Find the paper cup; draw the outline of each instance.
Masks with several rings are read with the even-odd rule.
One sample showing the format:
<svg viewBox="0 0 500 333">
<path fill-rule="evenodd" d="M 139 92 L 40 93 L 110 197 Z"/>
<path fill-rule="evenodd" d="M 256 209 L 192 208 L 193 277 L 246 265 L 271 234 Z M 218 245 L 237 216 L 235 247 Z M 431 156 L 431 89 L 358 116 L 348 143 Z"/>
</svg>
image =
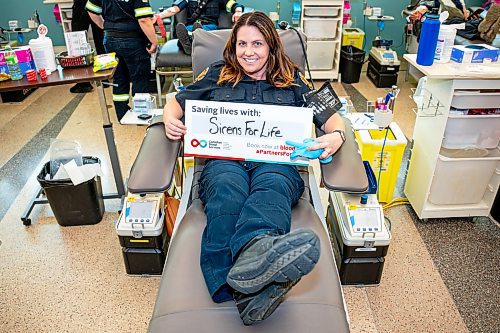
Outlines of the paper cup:
<svg viewBox="0 0 500 333">
<path fill-rule="evenodd" d="M 43 79 L 47 79 L 47 73 L 45 68 L 40 68 L 38 71 L 40 75 L 40 78 Z"/>
<path fill-rule="evenodd" d="M 30 70 L 26 71 L 26 76 L 28 81 L 36 81 L 37 79 L 37 74 L 35 70 Z"/>
</svg>

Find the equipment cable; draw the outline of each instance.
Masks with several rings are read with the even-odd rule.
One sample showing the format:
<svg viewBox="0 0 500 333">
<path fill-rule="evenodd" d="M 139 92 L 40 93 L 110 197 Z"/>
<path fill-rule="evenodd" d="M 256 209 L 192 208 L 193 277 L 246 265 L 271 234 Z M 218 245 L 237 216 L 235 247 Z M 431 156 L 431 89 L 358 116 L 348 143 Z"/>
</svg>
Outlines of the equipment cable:
<svg viewBox="0 0 500 333">
<path fill-rule="evenodd" d="M 381 174 L 383 163 L 383 157 L 384 149 L 386 144 L 386 140 L 388 135 L 389 129 L 389 127 L 386 127 L 386 131 L 383 142 L 380 155 L 379 169 L 378 176 L 377 196 L 377 199 L 379 199 L 379 194 L 381 179 Z"/>
<path fill-rule="evenodd" d="M 300 42 L 305 60 L 308 73 L 309 77 L 310 80 L 314 90 L 315 90 L 315 87 L 313 79 L 311 73 L 309 64 L 306 50 L 304 42 L 301 35 L 299 31 L 292 26 L 286 21 L 280 21 L 278 25 L 280 29 L 285 30 L 291 29 L 292 30 L 296 33 L 300 41 Z"/>
</svg>

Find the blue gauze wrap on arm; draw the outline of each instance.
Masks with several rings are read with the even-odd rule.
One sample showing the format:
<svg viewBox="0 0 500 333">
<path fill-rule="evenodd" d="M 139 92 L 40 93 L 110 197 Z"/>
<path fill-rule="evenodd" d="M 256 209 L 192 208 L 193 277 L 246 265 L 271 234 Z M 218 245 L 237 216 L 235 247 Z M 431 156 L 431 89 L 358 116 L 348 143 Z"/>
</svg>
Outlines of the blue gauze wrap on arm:
<svg viewBox="0 0 500 333">
<path fill-rule="evenodd" d="M 288 145 L 295 147 L 290 156 L 291 160 L 295 159 L 299 157 L 304 157 L 310 159 L 315 159 L 320 157 L 324 150 L 323 148 L 315 150 L 307 150 L 308 146 L 319 144 L 319 143 L 310 138 L 303 140 L 303 142 L 299 143 L 287 140 L 285 143 Z M 325 159 L 319 159 L 320 163 L 325 164 L 331 162 L 333 158 L 330 156 Z"/>
</svg>

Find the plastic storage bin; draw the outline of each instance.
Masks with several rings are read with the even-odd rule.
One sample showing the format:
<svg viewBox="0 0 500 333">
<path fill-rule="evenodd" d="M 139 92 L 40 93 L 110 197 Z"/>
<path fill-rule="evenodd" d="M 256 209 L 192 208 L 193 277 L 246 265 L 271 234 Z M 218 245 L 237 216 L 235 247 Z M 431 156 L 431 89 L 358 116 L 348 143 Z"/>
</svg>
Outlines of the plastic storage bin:
<svg viewBox="0 0 500 333">
<path fill-rule="evenodd" d="M 339 43 L 333 43 L 329 41 L 309 41 L 307 45 L 307 51 L 308 59 L 311 70 L 328 70 L 334 68 L 334 58 L 338 44 Z"/>
<path fill-rule="evenodd" d="M 364 36 L 365 34 L 361 29 L 357 28 L 344 28 L 342 32 L 342 46 L 349 45 L 351 45 L 357 47 L 358 49 L 362 49 L 363 47 Z"/>
<path fill-rule="evenodd" d="M 492 177 L 495 172 L 500 173 L 500 152 L 497 148 L 490 157 L 478 158 L 450 158 L 440 154 L 436 166 L 434 174 L 434 179 L 431 186 L 428 201 L 437 205 L 452 205 L 477 204 L 482 200 L 487 190 L 494 190 L 489 188 L 489 184 Z"/>
<path fill-rule="evenodd" d="M 312 17 L 316 16 L 325 17 L 338 17 L 340 13 L 341 7 L 334 7 L 330 6 L 328 7 L 318 6 L 314 6 L 312 7 L 304 7 L 304 16 Z"/>
<path fill-rule="evenodd" d="M 337 32 L 340 21 L 339 19 L 319 18 L 305 18 L 303 24 L 304 28 L 304 32 L 309 39 L 335 39 L 337 36 Z"/>
<path fill-rule="evenodd" d="M 365 56 L 365 52 L 357 47 L 350 45 L 346 46 L 342 46 L 341 50 L 340 61 L 340 65 L 341 81 L 345 83 L 355 83 L 359 82 L 362 67 L 364 62 Z"/>
<path fill-rule="evenodd" d="M 393 122 L 390 124 L 382 158 L 382 165 L 380 165 L 381 152 L 386 130 L 360 130 L 355 132 L 356 137 L 361 151 L 362 159 L 369 162 L 377 179 L 378 189 L 378 200 L 381 202 L 391 202 L 402 159 L 407 142 L 406 138 L 397 124 Z M 378 172 L 381 168 L 380 177 Z"/>
<path fill-rule="evenodd" d="M 450 149 L 460 149 L 469 147 L 480 148 L 494 148 L 498 146 L 500 139 L 500 115 L 451 115 L 450 113 L 445 129 L 442 147 Z"/>
<path fill-rule="evenodd" d="M 58 224 L 62 226 L 70 226 L 95 224 L 101 221 L 104 211 L 104 205 L 101 182 L 99 176 L 78 185 L 74 186 L 70 179 L 65 179 L 45 180 L 46 176 L 50 174 L 50 162 L 46 162 L 37 179 L 45 193 Z M 88 157 L 83 157 L 83 164 L 101 163 L 99 159 L 95 157 Z"/>
<path fill-rule="evenodd" d="M 500 92 L 493 92 L 489 93 L 483 92 L 483 93 L 476 91 L 455 91 L 450 105 L 458 109 L 479 108 L 498 108 L 500 105 Z"/>
</svg>

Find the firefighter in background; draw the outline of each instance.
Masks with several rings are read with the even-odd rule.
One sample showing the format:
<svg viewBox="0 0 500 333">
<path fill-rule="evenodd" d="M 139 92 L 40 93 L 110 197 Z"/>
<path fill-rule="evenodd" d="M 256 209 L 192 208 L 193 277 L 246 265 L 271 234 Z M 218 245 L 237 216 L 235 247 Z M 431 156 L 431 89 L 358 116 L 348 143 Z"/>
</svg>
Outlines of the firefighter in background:
<svg viewBox="0 0 500 333">
<path fill-rule="evenodd" d="M 74 0 L 72 8 L 71 31 L 87 31 L 90 25 L 95 46 L 95 50 L 98 55 L 106 53 L 104 48 L 103 41 L 104 34 L 102 28 L 100 28 L 90 19 L 89 15 L 86 10 L 86 6 L 87 0 Z M 70 88 L 70 92 L 75 93 L 85 93 L 90 92 L 93 90 L 92 86 L 90 82 L 83 82 L 76 84 Z"/>
<path fill-rule="evenodd" d="M 147 93 L 151 67 L 151 56 L 157 48 L 157 41 L 154 27 L 153 12 L 148 0 L 115 0 L 111 1 L 99 0 L 89 0 L 85 6 L 92 20 L 100 27 L 104 29 L 104 46 L 107 53 L 115 52 L 118 60 L 118 65 L 114 75 L 113 100 L 118 119 L 122 118 L 129 109 L 130 89 L 130 83 L 132 83 L 132 96 L 136 93 Z"/>
<path fill-rule="evenodd" d="M 199 28 L 206 30 L 218 30 L 218 19 L 222 9 L 233 14 L 232 19 L 233 23 L 243 14 L 244 6 L 238 3 L 234 0 L 175 0 L 173 5 L 159 14 L 160 18 L 165 18 L 170 17 L 186 9 L 188 18 L 186 24 L 178 23 L 176 27 L 176 33 L 179 40 L 179 46 L 186 54 L 191 55 L 192 43 L 191 33 L 195 30 Z"/>
</svg>

